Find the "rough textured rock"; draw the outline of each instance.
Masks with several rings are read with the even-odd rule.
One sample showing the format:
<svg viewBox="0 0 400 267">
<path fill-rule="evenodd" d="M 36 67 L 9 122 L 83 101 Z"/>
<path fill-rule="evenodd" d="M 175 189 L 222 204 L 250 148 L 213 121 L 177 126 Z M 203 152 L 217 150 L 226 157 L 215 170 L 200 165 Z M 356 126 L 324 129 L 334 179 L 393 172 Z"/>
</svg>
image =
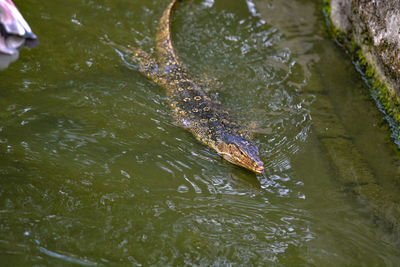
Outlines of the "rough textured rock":
<svg viewBox="0 0 400 267">
<path fill-rule="evenodd" d="M 332 0 L 331 5 L 331 19 L 335 26 L 345 32 L 348 33 L 350 32 L 352 27 L 350 17 L 351 19 L 351 0 Z"/>
<path fill-rule="evenodd" d="M 348 34 L 361 48 L 363 55 L 371 66 L 373 66 L 379 79 L 384 82 L 388 89 L 391 96 L 396 96 L 399 100 L 400 96 L 400 0 L 331 0 L 330 4 L 331 10 L 330 18 L 335 27 Z"/>
</svg>

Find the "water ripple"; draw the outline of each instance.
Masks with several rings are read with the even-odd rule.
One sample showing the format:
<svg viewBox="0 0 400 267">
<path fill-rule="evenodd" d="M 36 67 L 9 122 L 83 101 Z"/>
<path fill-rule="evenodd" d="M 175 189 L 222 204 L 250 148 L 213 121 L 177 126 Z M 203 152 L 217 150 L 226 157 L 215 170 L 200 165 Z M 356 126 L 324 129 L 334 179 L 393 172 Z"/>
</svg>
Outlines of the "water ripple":
<svg viewBox="0 0 400 267">
<path fill-rule="evenodd" d="M 382 234 L 358 215 L 347 199 L 330 183 L 329 166 L 319 159 L 318 146 L 305 151 L 304 146 L 312 146 L 310 108 L 317 96 L 308 92 L 314 64 L 321 59 L 313 44 L 320 39 L 319 30 L 306 23 L 317 14 L 311 1 L 211 1 L 187 1 L 177 9 L 173 21 L 173 41 L 180 58 L 195 77 L 210 77 L 219 79 L 223 86 L 209 92 L 214 99 L 220 100 L 238 121 L 256 133 L 254 139 L 266 164 L 266 178 L 230 164 L 195 139 L 190 133 L 175 125 L 163 90 L 137 72 L 134 63 L 126 56 L 121 57 L 99 40 L 106 36 L 118 43 L 153 52 L 157 21 L 165 7 L 165 1 L 155 0 L 85 1 L 77 0 L 63 6 L 52 0 L 37 6 L 28 0 L 23 3 L 42 42 L 39 49 L 31 50 L 2 73 L 0 107 L 0 246 L 3 252 L 2 260 L 13 265 L 61 265 L 66 264 L 89 265 L 291 265 L 362 264 L 362 260 L 370 260 L 371 265 L 395 262 L 397 250 L 380 240 Z M 307 152 L 303 174 L 295 162 Z M 46 23 L 34 23 L 34 17 L 43 19 Z M 321 169 L 317 174 L 313 173 L 315 167 Z"/>
</svg>

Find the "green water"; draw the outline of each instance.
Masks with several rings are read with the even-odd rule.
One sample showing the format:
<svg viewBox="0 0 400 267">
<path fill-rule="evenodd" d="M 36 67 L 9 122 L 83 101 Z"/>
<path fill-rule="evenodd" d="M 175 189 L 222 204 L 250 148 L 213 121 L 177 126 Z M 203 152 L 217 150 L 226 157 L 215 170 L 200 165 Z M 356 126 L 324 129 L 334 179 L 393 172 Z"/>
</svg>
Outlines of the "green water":
<svg viewBox="0 0 400 267">
<path fill-rule="evenodd" d="M 395 266 L 400 260 L 398 232 L 388 225 L 386 217 L 380 217 L 361 196 L 354 193 L 340 176 L 340 161 L 321 137 L 321 102 L 328 101 L 326 113 L 336 115 L 331 129 L 342 129 L 376 181 L 389 196 L 398 194 L 398 159 L 389 141 L 385 124 L 369 95 L 367 87 L 343 51 L 324 35 L 321 3 L 311 0 L 280 1 L 276 0 L 186 0 L 179 8 L 173 20 L 173 40 L 180 57 L 194 75 L 216 77 L 225 85 L 209 94 L 224 104 L 239 121 L 257 125 L 256 141 L 269 172 L 267 179 L 227 163 L 185 131 L 174 124 L 163 90 L 139 74 L 127 57 L 123 61 L 117 52 L 100 41 L 106 36 L 115 42 L 152 51 L 158 20 L 169 1 L 158 0 L 84 0 L 56 1 L 14 0 L 42 43 L 36 49 L 22 49 L 19 60 L 0 73 L 0 260 L 3 265 L 145 265 L 199 265 L 248 266 L 252 265 L 317 266 Z"/>
</svg>

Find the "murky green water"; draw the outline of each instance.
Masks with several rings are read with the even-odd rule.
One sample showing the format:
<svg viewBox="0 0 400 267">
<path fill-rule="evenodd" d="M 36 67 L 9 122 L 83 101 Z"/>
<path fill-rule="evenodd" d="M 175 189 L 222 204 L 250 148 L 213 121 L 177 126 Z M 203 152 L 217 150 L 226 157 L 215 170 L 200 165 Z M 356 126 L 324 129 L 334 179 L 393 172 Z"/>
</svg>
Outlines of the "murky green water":
<svg viewBox="0 0 400 267">
<path fill-rule="evenodd" d="M 398 233 L 381 218 L 340 177 L 340 161 L 321 136 L 321 106 L 328 114 L 334 114 L 338 121 L 328 125 L 346 132 L 346 138 L 355 148 L 376 181 L 389 196 L 398 193 L 398 160 L 387 140 L 389 133 L 383 129 L 385 124 L 369 97 L 367 88 L 346 56 L 322 31 L 324 20 L 319 2 L 310 0 L 279 1 L 275 0 L 200 0 L 183 2 L 176 14 L 173 25 L 173 40 L 180 57 L 194 74 L 216 77 L 225 85 L 209 94 L 223 102 L 240 121 L 256 124 L 259 132 L 255 138 L 270 173 L 267 180 L 222 160 L 188 133 L 174 124 L 163 90 L 139 74 L 112 49 L 99 41 L 106 36 L 119 44 L 137 46 L 149 51 L 153 49 L 157 22 L 168 1 L 156 0 L 92 0 L 53 1 L 15 0 L 41 42 L 37 49 L 22 51 L 20 59 L 0 74 L 0 262 L 10 265 L 56 264 L 107 265 L 253 265 L 362 266 L 396 265 L 400 261 Z"/>
</svg>

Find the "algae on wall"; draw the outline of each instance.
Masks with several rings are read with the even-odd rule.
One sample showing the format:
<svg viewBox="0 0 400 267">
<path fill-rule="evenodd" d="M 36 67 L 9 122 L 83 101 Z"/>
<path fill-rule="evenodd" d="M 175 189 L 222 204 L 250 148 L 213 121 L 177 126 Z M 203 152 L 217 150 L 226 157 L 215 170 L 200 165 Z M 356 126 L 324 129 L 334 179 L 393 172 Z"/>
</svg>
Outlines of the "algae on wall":
<svg viewBox="0 0 400 267">
<path fill-rule="evenodd" d="M 345 47 L 368 79 L 379 107 L 388 115 L 395 141 L 400 147 L 399 133 L 400 117 L 400 34 L 400 0 L 389 0 L 385 1 L 369 0 L 325 0 L 324 3 L 325 10 L 332 23 L 331 32 L 337 41 Z"/>
</svg>

